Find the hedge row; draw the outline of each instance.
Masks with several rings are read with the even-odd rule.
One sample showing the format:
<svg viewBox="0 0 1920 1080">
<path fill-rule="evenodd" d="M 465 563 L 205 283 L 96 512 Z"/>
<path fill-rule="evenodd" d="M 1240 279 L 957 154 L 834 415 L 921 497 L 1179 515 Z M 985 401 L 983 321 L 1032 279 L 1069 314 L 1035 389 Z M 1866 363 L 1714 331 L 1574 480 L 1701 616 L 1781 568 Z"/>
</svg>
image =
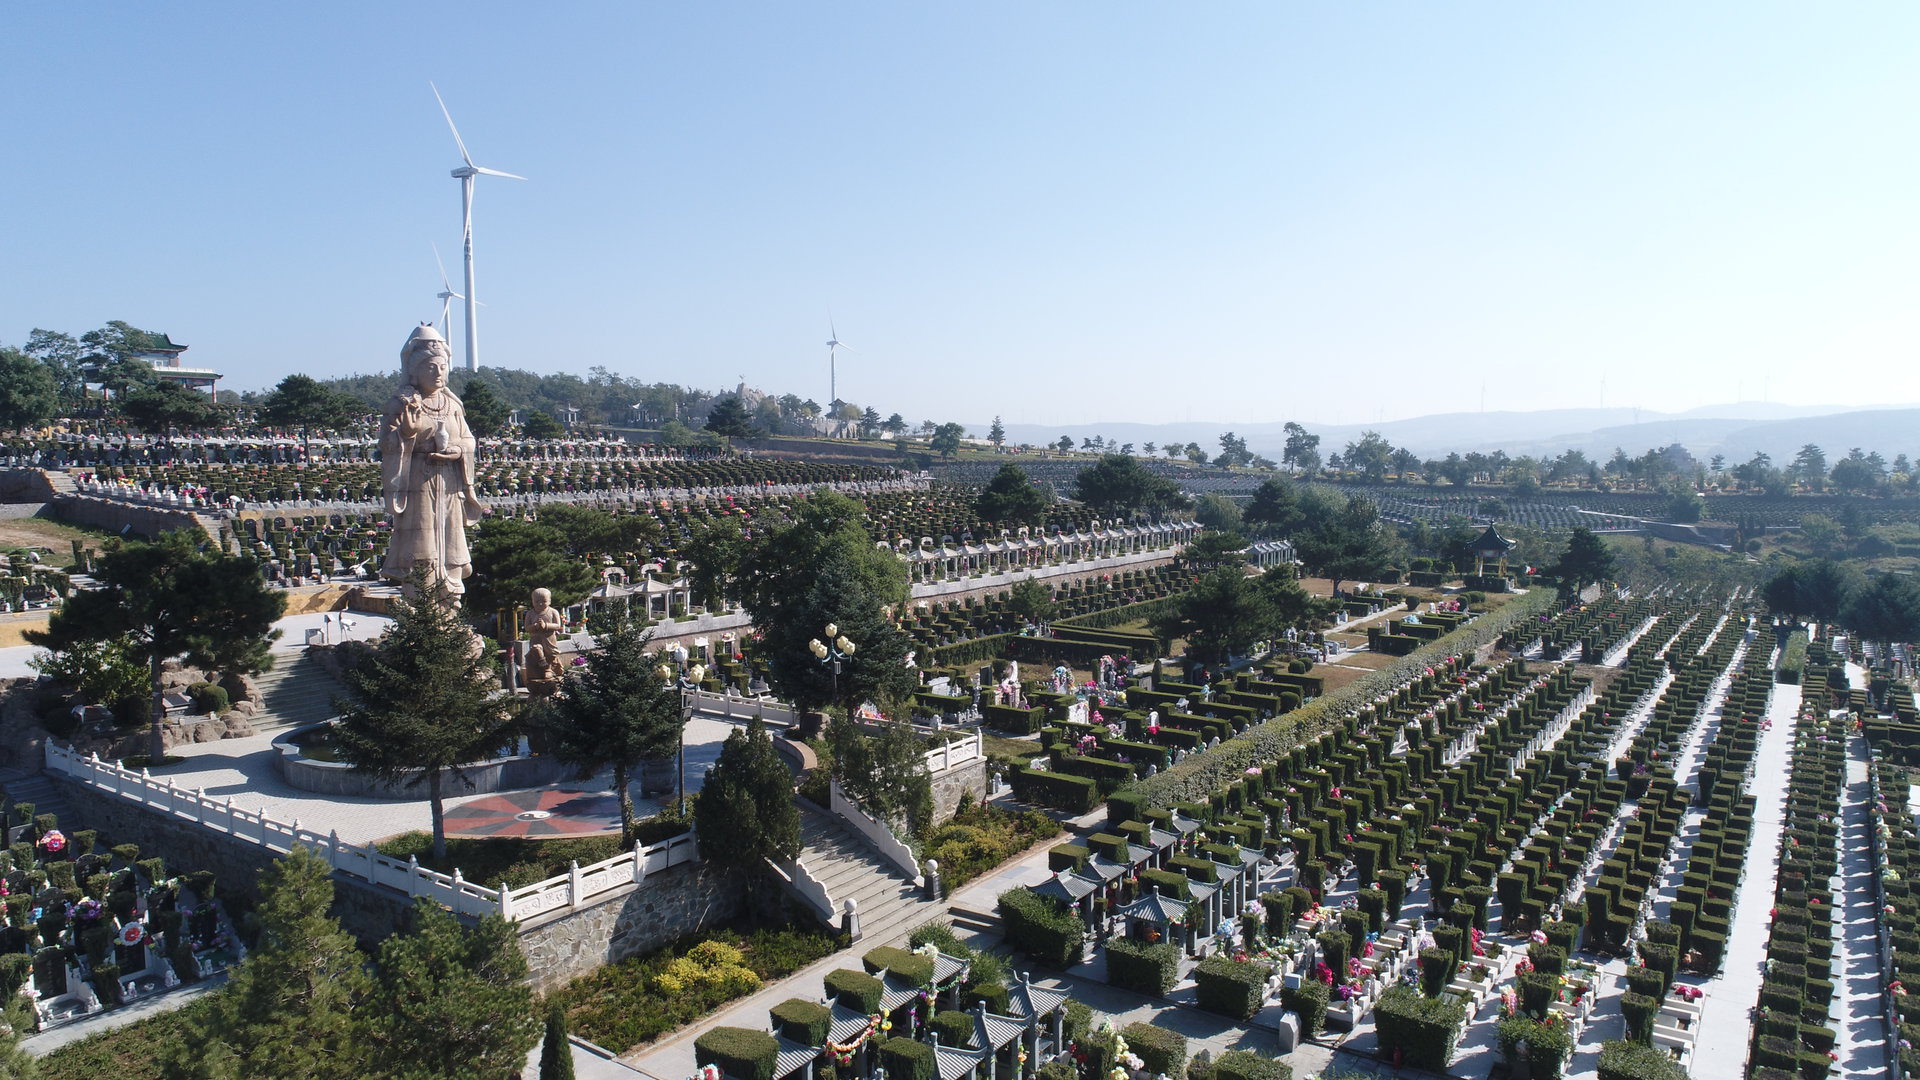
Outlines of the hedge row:
<svg viewBox="0 0 1920 1080">
<path fill-rule="evenodd" d="M 1220 746 L 1127 787 L 1126 791 L 1145 808 L 1164 809 L 1183 803 L 1205 802 L 1213 794 L 1243 776 L 1247 768 L 1263 766 L 1283 756 L 1295 746 L 1327 732 L 1376 698 L 1420 677 L 1428 667 L 1453 655 L 1464 655 L 1494 641 L 1519 624 L 1534 619 L 1554 606 L 1558 597 L 1552 589 L 1537 588 L 1389 666 L 1369 674 L 1294 711 L 1255 724 Z"/>
</svg>

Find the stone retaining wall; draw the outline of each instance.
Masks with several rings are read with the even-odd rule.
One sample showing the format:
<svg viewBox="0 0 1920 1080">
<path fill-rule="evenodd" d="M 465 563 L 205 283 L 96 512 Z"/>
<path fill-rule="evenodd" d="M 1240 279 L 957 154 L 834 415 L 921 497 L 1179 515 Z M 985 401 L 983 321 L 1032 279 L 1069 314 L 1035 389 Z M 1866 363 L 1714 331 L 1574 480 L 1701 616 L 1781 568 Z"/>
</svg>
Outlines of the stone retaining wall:
<svg viewBox="0 0 1920 1080">
<path fill-rule="evenodd" d="M 693 862 L 649 875 L 642 881 L 607 894 L 579 910 L 552 912 L 521 924 L 519 934 L 536 991 L 548 993 L 609 963 L 656 951 L 680 937 L 726 924 L 745 913 L 749 890 L 730 872 L 716 871 L 703 862 Z"/>
<path fill-rule="evenodd" d="M 984 757 L 975 759 L 932 773 L 932 782 L 935 823 L 944 822 L 952 817 L 963 792 L 968 793 L 972 802 L 977 802 L 987 793 L 988 763 Z"/>
<path fill-rule="evenodd" d="M 198 519 L 189 511 L 141 505 L 110 499 L 68 494 L 62 494 L 51 502 L 51 511 L 59 520 L 115 532 L 126 531 L 146 539 L 154 539 L 164 532 L 182 529 L 205 531 Z"/>
<path fill-rule="evenodd" d="M 654 951 L 680 937 L 720 926 L 744 914 L 749 895 L 734 876 L 693 861 L 652 874 L 639 883 L 601 895 L 579 909 L 554 911 L 519 924 L 517 932 L 530 964 L 530 981 L 540 992 L 549 992 L 608 963 Z M 272 851 L 250 843 L 234 841 L 221 832 L 144 810 L 124 799 L 49 773 L 73 808 L 74 821 L 61 823 L 68 828 L 92 828 L 118 843 L 137 843 L 146 857 L 161 856 L 175 870 L 209 869 L 229 895 L 257 895 L 257 874 L 278 859 Z M 403 892 L 336 872 L 333 915 L 368 948 L 406 926 L 414 901 Z"/>
</svg>

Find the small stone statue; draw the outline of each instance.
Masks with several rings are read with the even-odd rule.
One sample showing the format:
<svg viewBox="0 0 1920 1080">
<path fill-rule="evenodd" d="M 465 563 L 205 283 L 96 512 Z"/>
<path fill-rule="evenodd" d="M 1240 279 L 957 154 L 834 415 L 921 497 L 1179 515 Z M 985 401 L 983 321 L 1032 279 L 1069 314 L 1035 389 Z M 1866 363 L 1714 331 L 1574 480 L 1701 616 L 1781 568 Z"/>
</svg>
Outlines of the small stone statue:
<svg viewBox="0 0 1920 1080">
<path fill-rule="evenodd" d="M 538 588 L 532 591 L 529 607 L 524 616 L 523 629 L 529 643 L 524 681 L 532 697 L 538 699 L 549 697 L 556 691 L 563 676 L 563 669 L 559 656 L 559 636 L 563 628 L 563 621 L 558 610 L 552 607 L 550 589 Z"/>
</svg>

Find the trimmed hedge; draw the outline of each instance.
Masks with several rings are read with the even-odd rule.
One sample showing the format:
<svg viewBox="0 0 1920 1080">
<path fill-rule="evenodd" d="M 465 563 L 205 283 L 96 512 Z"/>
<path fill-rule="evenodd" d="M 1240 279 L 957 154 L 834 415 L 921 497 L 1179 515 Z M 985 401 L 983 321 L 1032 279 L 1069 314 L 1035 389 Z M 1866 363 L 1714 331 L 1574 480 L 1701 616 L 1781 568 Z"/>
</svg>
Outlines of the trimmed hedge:
<svg viewBox="0 0 1920 1080">
<path fill-rule="evenodd" d="M 1790 635 L 1782 651 L 1782 657 L 1776 670 L 1776 683 L 1800 685 L 1805 669 L 1809 638 L 1808 633 L 1803 630 L 1796 630 Z"/>
<path fill-rule="evenodd" d="M 1216 955 L 1205 960 L 1194 969 L 1196 988 L 1196 1002 L 1201 1009 L 1242 1021 L 1248 1020 L 1259 1011 L 1265 997 L 1265 986 L 1273 971 L 1267 965 L 1251 961 L 1236 961 Z"/>
<path fill-rule="evenodd" d="M 1468 1014 L 1466 1007 L 1455 994 L 1430 999 L 1405 985 L 1390 987 L 1382 994 L 1374 1009 L 1378 1044 L 1383 1052 L 1401 1051 L 1405 1065 L 1434 1072 L 1444 1072 L 1452 1058 Z"/>
<path fill-rule="evenodd" d="M 882 981 L 864 972 L 838 968 L 824 976 L 823 983 L 830 996 L 851 1008 L 868 1015 L 879 1012 L 884 990 Z"/>
<path fill-rule="evenodd" d="M 1623 1041 L 1610 1041 L 1603 1044 L 1598 1063 L 1598 1080 L 1688 1080 L 1688 1073 L 1667 1050 Z"/>
<path fill-rule="evenodd" d="M 932 1045 L 909 1038 L 896 1036 L 880 1042 L 876 1048 L 879 1062 L 891 1080 L 933 1080 L 936 1075 L 935 1055 Z"/>
<path fill-rule="evenodd" d="M 1116 937 L 1108 941 L 1106 948 L 1108 983 L 1113 986 L 1151 996 L 1163 996 L 1169 992 L 1177 979 L 1180 956 L 1180 949 L 1168 943 L 1152 944 Z"/>
<path fill-rule="evenodd" d="M 704 1031 L 695 1041 L 696 1063 L 703 1066 L 711 1064 L 717 1066 L 722 1073 L 737 1080 L 773 1080 L 779 1044 L 774 1036 L 763 1031 L 721 1026 Z"/>
<path fill-rule="evenodd" d="M 1084 928 L 1077 915 L 1057 910 L 1052 903 L 1035 895 L 1024 887 L 1017 887 L 1001 894 L 996 908 L 1006 928 L 1009 943 L 1032 958 L 1053 967 L 1064 968 L 1080 960 L 1083 948 Z"/>
<path fill-rule="evenodd" d="M 1065 810 L 1078 814 L 1092 810 L 1100 802 L 1097 782 L 1087 777 L 1051 772 L 1041 772 L 1023 768 L 1014 770 L 1009 776 L 1014 797 L 1023 802 Z"/>
<path fill-rule="evenodd" d="M 823 1046 L 830 1030 L 831 1012 L 828 1006 L 798 998 L 793 998 L 776 1005 L 770 1009 L 771 1027 L 793 1041 L 812 1046 Z"/>
<path fill-rule="evenodd" d="M 1451 656 L 1465 655 L 1553 608 L 1557 599 L 1554 589 L 1538 588 L 1505 604 L 1497 612 L 1482 616 L 1387 667 L 1371 673 L 1296 710 L 1250 726 L 1247 731 L 1131 787 L 1143 807 L 1166 808 L 1179 803 L 1203 801 L 1241 778 L 1248 767 L 1261 767 L 1284 756 L 1296 746 L 1333 729 L 1341 720 L 1354 714 L 1376 697 L 1423 676 L 1425 669 Z"/>
<path fill-rule="evenodd" d="M 1187 1059 L 1187 1038 L 1183 1034 L 1143 1022 L 1128 1023 L 1119 1033 L 1131 1051 L 1142 1059 L 1147 1072 L 1159 1075 L 1176 1076 L 1184 1075 Z"/>
<path fill-rule="evenodd" d="M 1253 1051 L 1235 1050 L 1223 1054 L 1214 1062 L 1213 1080 L 1292 1080 L 1292 1070 L 1288 1063 L 1267 1057 Z"/>
<path fill-rule="evenodd" d="M 1508 1061 L 1512 1060 L 1521 1042 L 1527 1043 L 1529 1075 L 1537 1080 L 1560 1080 L 1575 1049 L 1571 1026 L 1565 1022 L 1545 1023 L 1526 1017 L 1517 1016 L 1500 1022 L 1498 1033 L 1499 1044 Z"/>
<path fill-rule="evenodd" d="M 1285 1010 L 1296 1014 L 1300 1018 L 1302 1038 L 1313 1038 L 1323 1030 L 1330 999 L 1329 986 L 1317 979 L 1304 977 L 1299 986 L 1282 988 L 1281 1003 Z"/>
<path fill-rule="evenodd" d="M 934 974 L 934 965 L 931 959 L 901 948 L 882 946 L 868 951 L 862 958 L 863 965 L 870 974 L 878 975 L 882 972 L 890 972 L 922 988 L 930 987 Z"/>
</svg>

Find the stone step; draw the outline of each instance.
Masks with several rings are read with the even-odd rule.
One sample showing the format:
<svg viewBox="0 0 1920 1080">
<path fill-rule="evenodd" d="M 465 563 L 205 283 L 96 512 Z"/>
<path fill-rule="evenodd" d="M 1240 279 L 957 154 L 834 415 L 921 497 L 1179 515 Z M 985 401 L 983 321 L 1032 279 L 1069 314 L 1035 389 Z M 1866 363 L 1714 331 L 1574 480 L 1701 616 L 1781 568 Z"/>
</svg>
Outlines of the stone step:
<svg viewBox="0 0 1920 1080">
<path fill-rule="evenodd" d="M 76 820 L 72 808 L 60 786 L 45 775 L 37 773 L 30 774 L 8 768 L 0 778 L 0 793 L 4 793 L 4 801 L 8 806 L 24 802 L 34 804 L 34 815 L 55 814 L 64 827 L 70 830 L 85 825 Z"/>
<path fill-rule="evenodd" d="M 277 656 L 275 668 L 252 678 L 262 698 L 260 712 L 253 717 L 251 723 L 258 731 L 275 731 L 324 721 L 338 715 L 332 699 L 347 696 L 346 688 L 304 653 L 289 655 L 284 653 Z"/>
</svg>

